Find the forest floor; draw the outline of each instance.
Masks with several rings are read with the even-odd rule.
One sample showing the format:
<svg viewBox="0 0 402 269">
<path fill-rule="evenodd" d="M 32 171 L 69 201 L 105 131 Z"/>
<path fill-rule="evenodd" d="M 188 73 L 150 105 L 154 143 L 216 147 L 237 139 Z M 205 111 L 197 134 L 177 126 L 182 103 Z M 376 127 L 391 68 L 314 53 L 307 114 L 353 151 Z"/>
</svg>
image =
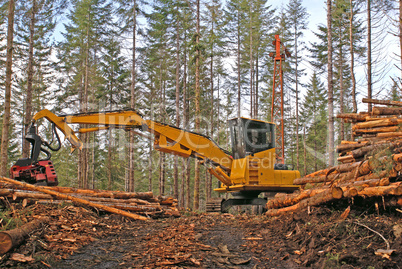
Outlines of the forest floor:
<svg viewBox="0 0 402 269">
<path fill-rule="evenodd" d="M 402 268 L 402 214 L 394 208 L 378 209 L 365 206 L 359 207 L 352 205 L 349 215 L 343 220 L 341 216 L 348 204 L 328 205 L 310 209 L 310 215 L 306 211 L 275 218 L 269 218 L 263 215 L 199 214 L 184 214 L 179 218 L 158 219 L 147 221 L 133 221 L 116 215 L 98 214 L 88 209 L 67 205 L 52 206 L 36 205 L 2 212 L 2 220 L 11 216 L 25 222 L 41 215 L 51 216 L 51 222 L 32 234 L 22 246 L 0 257 L 0 268 Z M 391 249 L 395 249 L 391 256 L 374 254 L 377 250 L 387 248 L 384 239 L 388 241 Z M 384 238 L 367 228 L 380 233 Z"/>
</svg>

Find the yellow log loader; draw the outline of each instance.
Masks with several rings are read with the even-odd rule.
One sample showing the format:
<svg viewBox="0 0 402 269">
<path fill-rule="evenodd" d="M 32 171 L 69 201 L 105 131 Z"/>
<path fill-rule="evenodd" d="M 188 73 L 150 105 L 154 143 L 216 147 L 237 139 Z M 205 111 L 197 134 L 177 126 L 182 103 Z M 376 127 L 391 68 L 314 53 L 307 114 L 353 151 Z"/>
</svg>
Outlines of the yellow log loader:
<svg viewBox="0 0 402 269">
<path fill-rule="evenodd" d="M 139 112 L 132 110 L 126 110 L 57 115 L 46 109 L 37 113 L 33 118 L 32 123 L 25 138 L 31 145 L 31 153 L 29 158 L 19 159 L 11 168 L 10 174 L 12 178 L 42 185 L 57 185 L 57 175 L 50 159 L 51 155 L 49 150 L 56 151 L 60 149 L 61 142 L 57 130 L 61 131 L 71 144 L 73 149 L 82 149 L 84 145 L 75 133 L 85 133 L 114 128 L 120 128 L 140 134 L 145 131 L 153 134 L 154 148 L 159 151 L 187 158 L 194 157 L 207 167 L 208 171 L 221 182 L 220 187 L 213 189 L 220 193 L 231 193 L 233 198 L 220 201 L 216 204 L 207 202 L 207 210 L 212 211 L 216 209 L 226 213 L 232 205 L 266 205 L 266 198 L 258 198 L 259 194 L 265 192 L 292 192 L 299 187 L 293 184 L 293 179 L 300 177 L 299 171 L 288 170 L 284 164 L 276 164 L 275 143 L 275 124 L 266 121 L 256 120 L 241 117 L 229 120 L 229 125 L 232 144 L 232 153 L 221 148 L 210 138 L 204 135 L 152 120 L 145 120 Z M 54 147 L 39 136 L 37 132 L 37 121 L 44 118 L 52 123 L 52 129 L 59 146 Z M 80 126 L 75 132 L 71 126 L 75 124 Z M 40 152 L 45 153 L 46 157 L 40 160 Z M 89 126 L 82 129 L 82 125 Z"/>
</svg>

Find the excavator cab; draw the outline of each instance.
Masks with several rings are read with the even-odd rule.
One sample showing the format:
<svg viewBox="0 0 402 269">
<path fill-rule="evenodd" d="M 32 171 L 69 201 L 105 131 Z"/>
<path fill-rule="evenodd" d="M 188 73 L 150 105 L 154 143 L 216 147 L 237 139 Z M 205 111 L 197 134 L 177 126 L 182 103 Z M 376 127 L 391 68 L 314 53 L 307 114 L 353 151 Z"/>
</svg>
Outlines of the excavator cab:
<svg viewBox="0 0 402 269">
<path fill-rule="evenodd" d="M 249 155 L 253 156 L 256 153 L 270 149 L 275 147 L 275 124 L 257 120 L 255 120 L 241 117 L 229 120 L 229 126 L 231 135 L 232 147 L 232 157 L 235 159 L 240 159 L 245 157 Z"/>
</svg>

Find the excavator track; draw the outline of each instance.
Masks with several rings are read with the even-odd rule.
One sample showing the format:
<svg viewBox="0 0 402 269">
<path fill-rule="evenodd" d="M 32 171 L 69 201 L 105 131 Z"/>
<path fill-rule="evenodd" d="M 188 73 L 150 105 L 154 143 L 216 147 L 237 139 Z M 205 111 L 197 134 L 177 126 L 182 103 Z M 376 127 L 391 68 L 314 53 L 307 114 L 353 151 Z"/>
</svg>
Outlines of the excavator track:
<svg viewBox="0 0 402 269">
<path fill-rule="evenodd" d="M 221 207 L 223 199 L 221 198 L 210 198 L 206 203 L 206 212 L 209 213 L 217 212 L 221 212 Z"/>
</svg>

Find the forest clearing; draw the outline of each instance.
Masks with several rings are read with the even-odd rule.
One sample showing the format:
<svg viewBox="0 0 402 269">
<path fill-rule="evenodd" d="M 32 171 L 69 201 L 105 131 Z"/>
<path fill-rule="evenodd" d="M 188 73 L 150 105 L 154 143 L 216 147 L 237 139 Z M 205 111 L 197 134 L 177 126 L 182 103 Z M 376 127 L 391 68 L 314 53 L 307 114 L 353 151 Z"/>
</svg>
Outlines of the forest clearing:
<svg viewBox="0 0 402 269">
<path fill-rule="evenodd" d="M 0 7 L 0 268 L 352 268 L 402 268 L 402 1 L 341 0 L 311 1 L 293 0 L 147 0 L 1 0 Z"/>
<path fill-rule="evenodd" d="M 360 138 L 355 141 L 343 141 L 337 148 L 341 164 L 294 179 L 293 183 L 301 188 L 289 194 L 279 193 L 268 199 L 265 213 L 261 215 L 252 214 L 253 210 L 235 207 L 228 213 L 203 213 L 179 210 L 177 200 L 171 197 L 156 197 L 150 192 L 139 193 L 52 186 L 37 186 L 7 178 L 0 178 L 0 196 L 3 206 L 0 237 L 1 265 L 6 268 L 168 268 L 399 268 L 402 261 L 402 182 L 400 174 L 402 167 L 402 137 L 399 132 L 399 115 L 402 108 L 375 106 L 372 113 L 342 114 L 337 115 L 346 121 L 353 121 L 353 133 Z M 365 99 L 366 102 L 381 102 Z"/>
</svg>

